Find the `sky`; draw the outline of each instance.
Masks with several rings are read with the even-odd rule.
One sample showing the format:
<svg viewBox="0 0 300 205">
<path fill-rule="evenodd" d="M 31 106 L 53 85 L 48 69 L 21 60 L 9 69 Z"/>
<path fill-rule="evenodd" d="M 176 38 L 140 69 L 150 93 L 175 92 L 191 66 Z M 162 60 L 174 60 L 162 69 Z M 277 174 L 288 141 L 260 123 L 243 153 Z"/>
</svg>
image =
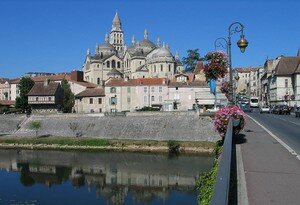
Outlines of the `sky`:
<svg viewBox="0 0 300 205">
<path fill-rule="evenodd" d="M 236 43 L 240 37 L 238 33 L 232 35 L 232 61 L 233 67 L 259 66 L 264 64 L 266 59 L 273 59 L 280 55 L 289 56 L 295 56 L 300 46 L 300 1 L 294 0 L 267 0 L 263 1 L 255 0 L 229 0 L 225 1 L 219 0 L 212 1 L 188 0 L 153 0 L 149 1 L 145 0 L 53 0 L 0 0 L 0 77 L 15 78 L 29 72 L 69 72 L 74 69 L 81 70 L 85 59 L 86 52 L 88 48 L 94 53 L 96 43 L 100 44 L 104 42 L 105 34 L 110 32 L 113 18 L 117 10 L 121 20 L 127 47 L 131 44 L 132 34 L 138 40 L 142 40 L 144 29 L 148 30 L 149 39 L 155 43 L 158 36 L 162 42 L 168 43 L 173 54 L 178 51 L 181 58 L 186 57 L 188 49 L 199 49 L 200 56 L 204 56 L 208 52 L 214 50 L 214 40 L 220 37 L 228 38 L 228 28 L 231 23 L 238 21 L 245 26 L 244 33 L 249 45 L 244 53 L 240 53 Z"/>
</svg>

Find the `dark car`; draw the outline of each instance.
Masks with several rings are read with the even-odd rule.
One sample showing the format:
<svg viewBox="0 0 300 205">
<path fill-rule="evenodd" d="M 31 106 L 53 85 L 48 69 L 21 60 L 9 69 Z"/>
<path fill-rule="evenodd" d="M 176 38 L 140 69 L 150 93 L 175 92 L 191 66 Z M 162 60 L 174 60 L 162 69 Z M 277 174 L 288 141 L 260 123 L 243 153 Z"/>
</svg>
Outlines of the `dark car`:
<svg viewBox="0 0 300 205">
<path fill-rule="evenodd" d="M 289 106 L 283 106 L 282 105 L 280 114 L 289 115 L 290 115 L 291 109 Z"/>
<path fill-rule="evenodd" d="M 245 112 L 252 112 L 252 109 L 251 109 L 249 104 L 243 104 L 245 103 L 241 104 L 240 103 L 240 108 Z"/>
<path fill-rule="evenodd" d="M 279 106 L 274 106 L 271 111 L 271 113 L 276 114 L 281 114 L 281 107 Z"/>
<path fill-rule="evenodd" d="M 300 107 L 298 107 L 295 111 L 295 115 L 296 117 L 300 117 Z"/>
</svg>

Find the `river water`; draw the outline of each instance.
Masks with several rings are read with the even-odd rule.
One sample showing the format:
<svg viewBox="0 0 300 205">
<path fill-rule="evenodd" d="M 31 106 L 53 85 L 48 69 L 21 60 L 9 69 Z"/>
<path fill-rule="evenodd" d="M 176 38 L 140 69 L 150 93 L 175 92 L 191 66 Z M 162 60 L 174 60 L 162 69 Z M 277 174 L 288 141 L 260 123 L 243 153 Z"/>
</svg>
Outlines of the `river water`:
<svg viewBox="0 0 300 205">
<path fill-rule="evenodd" d="M 108 204 L 116 205 L 123 204 L 130 205 L 147 204 L 156 205 L 161 204 L 183 205 L 197 204 L 197 193 L 195 189 L 195 183 L 200 173 L 211 170 L 213 159 L 211 156 L 203 155 L 191 155 L 169 156 L 165 154 L 150 154 L 115 152 L 91 152 L 61 151 L 11 150 L 0 149 L 0 204 L 7 205 L 5 204 L 18 205 L 16 204 L 33 205 L 37 204 L 46 205 L 66 205 L 81 204 L 88 205 L 93 204 L 104 205 Z"/>
</svg>

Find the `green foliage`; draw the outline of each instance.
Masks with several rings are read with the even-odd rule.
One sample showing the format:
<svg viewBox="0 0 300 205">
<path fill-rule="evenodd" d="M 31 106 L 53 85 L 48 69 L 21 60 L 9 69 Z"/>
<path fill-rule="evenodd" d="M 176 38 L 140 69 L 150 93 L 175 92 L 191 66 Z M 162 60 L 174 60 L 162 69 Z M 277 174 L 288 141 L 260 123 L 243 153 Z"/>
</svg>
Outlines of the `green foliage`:
<svg viewBox="0 0 300 205">
<path fill-rule="evenodd" d="M 41 127 L 41 122 L 39 121 L 31 121 L 29 125 L 29 129 L 35 130 L 36 134 L 36 138 L 37 137 L 38 131 Z"/>
<path fill-rule="evenodd" d="M 169 140 L 167 144 L 168 144 L 169 152 L 169 153 L 174 154 L 178 154 L 179 152 L 180 146 L 179 142 L 173 140 Z"/>
<path fill-rule="evenodd" d="M 0 114 L 7 113 L 9 111 L 8 107 L 4 106 L 5 107 L 0 107 Z"/>
<path fill-rule="evenodd" d="M 185 66 L 185 70 L 188 71 L 192 71 L 190 72 L 194 71 L 195 67 L 196 67 L 197 61 L 201 60 L 200 59 L 200 55 L 198 51 L 199 49 L 190 50 L 192 49 L 188 50 L 187 51 L 187 57 L 184 57 L 183 59 L 183 63 Z"/>
<path fill-rule="evenodd" d="M 109 141 L 105 139 L 85 138 L 74 138 L 64 137 L 60 137 L 58 138 L 29 138 L 1 139 L 1 143 L 12 144 L 17 144 L 15 143 L 22 144 L 32 144 L 34 145 L 39 144 L 54 145 L 52 144 L 58 145 L 65 146 L 63 145 L 74 146 L 96 146 L 94 147 L 101 146 L 108 146 L 110 145 Z"/>
<path fill-rule="evenodd" d="M 63 90 L 64 95 L 63 96 L 63 111 L 64 113 L 68 113 L 72 112 L 72 107 L 73 107 L 75 103 L 75 99 L 74 95 L 71 90 L 67 80 L 65 79 L 63 79 L 61 83 L 61 86 Z"/>
<path fill-rule="evenodd" d="M 29 108 L 28 103 L 28 99 L 27 95 L 31 89 L 34 85 L 34 81 L 31 78 L 27 77 L 22 77 L 18 86 L 20 92 L 20 96 L 16 98 L 15 107 L 18 108 L 22 109 L 24 111 Z"/>
<path fill-rule="evenodd" d="M 160 111 L 160 108 L 154 107 L 146 107 L 146 106 L 140 109 L 135 110 L 137 111 Z"/>
<path fill-rule="evenodd" d="M 198 179 L 196 183 L 196 187 L 198 192 L 198 197 L 197 202 L 198 200 L 198 205 L 209 205 L 211 202 L 211 200 L 213 193 L 214 186 L 216 182 L 216 180 L 218 169 L 218 163 L 217 159 L 215 159 L 212 170 L 206 173 L 201 174 L 200 178 Z"/>
<path fill-rule="evenodd" d="M 220 140 L 216 142 L 214 150 L 215 157 L 212 169 L 211 170 L 211 171 L 204 173 L 202 173 L 196 183 L 196 187 L 198 192 L 198 205 L 210 205 L 211 203 L 211 199 L 213 194 L 214 184 L 215 186 L 218 170 L 218 165 L 219 167 L 218 161 L 219 155 L 220 155 L 222 151 L 223 142 L 224 141 Z"/>
</svg>

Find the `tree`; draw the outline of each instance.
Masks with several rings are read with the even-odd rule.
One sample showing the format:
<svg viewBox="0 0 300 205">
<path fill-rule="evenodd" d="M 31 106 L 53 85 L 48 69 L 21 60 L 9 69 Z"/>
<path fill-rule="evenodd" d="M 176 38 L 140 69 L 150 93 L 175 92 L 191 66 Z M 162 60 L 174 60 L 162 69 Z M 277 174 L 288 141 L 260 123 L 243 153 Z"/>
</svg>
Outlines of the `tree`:
<svg viewBox="0 0 300 205">
<path fill-rule="evenodd" d="M 75 99 L 74 95 L 71 90 L 67 80 L 65 79 L 63 79 L 61 83 L 61 86 L 63 90 L 64 95 L 63 96 L 63 112 L 68 113 L 70 113 L 71 112 L 73 107 L 75 103 Z"/>
<path fill-rule="evenodd" d="M 28 99 L 27 95 L 31 89 L 34 85 L 35 84 L 33 80 L 31 78 L 27 77 L 22 77 L 18 86 L 20 92 L 20 96 L 16 98 L 15 107 L 18 108 L 22 109 L 22 111 L 24 111 L 29 108 L 28 103 Z"/>
<path fill-rule="evenodd" d="M 36 134 L 36 138 L 37 137 L 38 131 L 41 127 L 41 122 L 39 121 L 31 121 L 29 125 L 29 129 L 34 130 L 35 130 Z"/>
<path fill-rule="evenodd" d="M 184 57 L 183 59 L 183 63 L 185 66 L 185 71 L 189 71 L 193 72 L 195 69 L 197 62 L 198 61 L 200 60 L 200 55 L 198 51 L 199 49 L 190 50 L 192 49 L 188 50 L 187 51 L 187 57 Z"/>
</svg>

